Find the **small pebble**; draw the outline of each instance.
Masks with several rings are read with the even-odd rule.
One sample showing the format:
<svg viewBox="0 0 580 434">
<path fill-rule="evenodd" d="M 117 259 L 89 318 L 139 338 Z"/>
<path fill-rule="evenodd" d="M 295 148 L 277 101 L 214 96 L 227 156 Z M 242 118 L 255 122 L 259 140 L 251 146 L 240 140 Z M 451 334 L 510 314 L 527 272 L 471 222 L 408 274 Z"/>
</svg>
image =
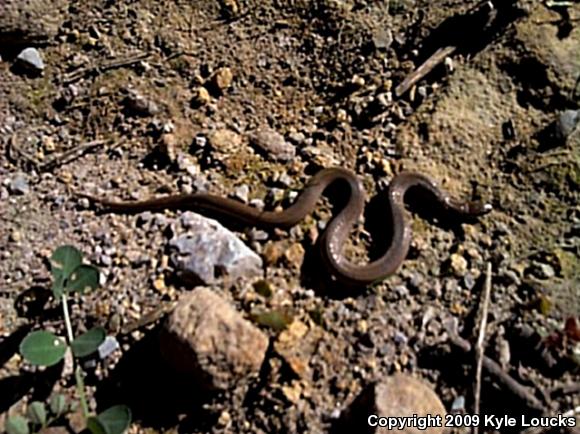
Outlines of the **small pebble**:
<svg viewBox="0 0 580 434">
<path fill-rule="evenodd" d="M 293 179 L 288 173 L 284 172 L 280 177 L 278 181 L 278 182 L 286 187 L 290 187 L 293 181 Z"/>
<path fill-rule="evenodd" d="M 207 145 L 208 139 L 203 135 L 199 134 L 197 135 L 196 135 L 194 139 L 195 145 L 199 148 L 203 148 Z"/>
<path fill-rule="evenodd" d="M 125 105 L 128 110 L 133 114 L 143 116 L 152 116 L 160 112 L 159 106 L 156 103 L 137 92 L 138 91 L 131 90 L 129 94 L 125 100 Z"/>
<path fill-rule="evenodd" d="M 475 283 L 476 281 L 472 273 L 468 272 L 464 277 L 463 280 L 465 287 L 470 290 L 475 286 Z"/>
<path fill-rule="evenodd" d="M 373 43 L 376 49 L 388 49 L 391 45 L 393 41 L 393 36 L 391 30 L 387 28 L 378 28 L 373 35 Z"/>
<path fill-rule="evenodd" d="M 467 271 L 468 264 L 466 259 L 462 256 L 456 253 L 455 253 L 450 256 L 450 267 L 453 272 L 457 277 L 461 277 L 465 275 Z"/>
<path fill-rule="evenodd" d="M 251 199 L 249 203 L 251 206 L 259 209 L 263 209 L 265 206 L 265 204 L 263 200 L 259 198 L 253 198 L 255 199 Z"/>
<path fill-rule="evenodd" d="M 234 131 L 227 129 L 218 129 L 211 134 L 209 138 L 209 143 L 212 149 L 219 152 L 224 153 L 232 153 L 239 152 L 242 142 L 242 138 L 239 134 Z"/>
<path fill-rule="evenodd" d="M 451 411 L 462 411 L 465 407 L 465 397 L 463 396 L 458 396 L 453 402 L 451 407 Z"/>
<path fill-rule="evenodd" d="M 11 194 L 18 195 L 24 195 L 28 193 L 30 189 L 29 186 L 28 181 L 24 173 L 17 173 L 10 181 L 8 188 Z"/>
<path fill-rule="evenodd" d="M 98 348 L 99 356 L 101 360 L 105 359 L 115 351 L 120 348 L 119 343 L 115 337 L 111 336 L 107 336 L 103 342 Z"/>
<path fill-rule="evenodd" d="M 295 147 L 284 139 L 284 138 L 281 134 L 269 127 L 264 127 L 257 130 L 251 138 L 251 143 L 257 148 L 273 160 L 284 161 L 290 161 L 295 157 L 296 153 Z"/>
<path fill-rule="evenodd" d="M 412 288 L 419 290 L 424 282 L 424 280 L 423 276 L 419 273 L 413 273 L 410 278 L 409 280 L 409 284 L 410 284 Z"/>
<path fill-rule="evenodd" d="M 17 231 L 18 230 L 13 230 L 10 235 L 10 240 L 14 242 L 19 242 L 22 240 L 22 236 L 21 232 Z"/>
<path fill-rule="evenodd" d="M 153 213 L 149 211 L 147 211 L 140 213 L 137 217 L 136 222 L 139 227 L 140 227 L 151 221 L 153 217 Z"/>
<path fill-rule="evenodd" d="M 299 145 L 303 143 L 306 138 L 306 137 L 303 133 L 299 132 L 295 132 L 288 135 L 288 139 L 293 143 L 296 145 Z"/>
<path fill-rule="evenodd" d="M 208 104 L 211 102 L 211 97 L 208 91 L 205 87 L 202 86 L 193 91 L 194 95 L 192 100 L 192 104 L 200 106 Z"/>
<path fill-rule="evenodd" d="M 564 139 L 566 139 L 573 133 L 577 126 L 580 121 L 580 110 L 566 110 L 560 114 L 556 123 L 557 134 Z"/>
<path fill-rule="evenodd" d="M 541 279 L 549 279 L 554 278 L 556 274 L 554 269 L 551 265 L 543 263 L 535 263 L 532 267 L 532 273 Z"/>
<path fill-rule="evenodd" d="M 216 87 L 221 91 L 223 91 L 231 87 L 233 80 L 233 73 L 231 69 L 227 67 L 223 67 L 218 69 L 215 73 L 213 77 L 213 82 Z"/>
<path fill-rule="evenodd" d="M 397 294 L 400 298 L 404 298 L 408 296 L 409 294 L 409 289 L 404 285 L 398 285 L 393 288 L 393 292 Z"/>
<path fill-rule="evenodd" d="M 107 266 L 111 266 L 113 261 L 112 260 L 111 256 L 104 254 L 100 256 L 99 260 L 102 265 Z"/>
<path fill-rule="evenodd" d="M 234 195 L 235 197 L 244 203 L 247 203 L 249 199 L 249 191 L 250 193 L 249 187 L 246 183 L 235 188 Z"/>
<path fill-rule="evenodd" d="M 448 73 L 452 73 L 454 70 L 454 63 L 451 57 L 446 57 L 444 61 L 444 65 L 447 72 Z"/>
<path fill-rule="evenodd" d="M 89 199 L 85 198 L 81 198 L 78 200 L 78 204 L 81 209 L 89 209 L 90 207 L 90 203 Z"/>
<path fill-rule="evenodd" d="M 264 241 L 268 240 L 269 236 L 269 235 L 266 231 L 254 228 L 251 228 L 248 235 L 251 241 Z"/>
<path fill-rule="evenodd" d="M 24 67 L 31 70 L 39 72 L 44 70 L 45 66 L 41 56 L 38 50 L 34 48 L 26 48 L 19 53 L 17 57 L 17 61 Z"/>
<path fill-rule="evenodd" d="M 394 337 L 394 341 L 398 344 L 405 344 L 409 341 L 408 340 L 407 336 L 403 333 L 399 331 L 395 331 Z"/>
<path fill-rule="evenodd" d="M 153 281 L 153 286 L 155 290 L 161 293 L 162 293 L 165 291 L 166 287 L 164 278 L 161 276 Z"/>
</svg>

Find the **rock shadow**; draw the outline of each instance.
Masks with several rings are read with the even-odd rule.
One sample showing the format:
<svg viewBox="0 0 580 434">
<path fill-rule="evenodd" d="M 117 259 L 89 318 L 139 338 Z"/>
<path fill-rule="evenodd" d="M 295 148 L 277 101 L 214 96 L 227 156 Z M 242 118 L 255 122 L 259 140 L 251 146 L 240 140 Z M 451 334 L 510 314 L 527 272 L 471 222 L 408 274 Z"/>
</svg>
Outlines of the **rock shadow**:
<svg viewBox="0 0 580 434">
<path fill-rule="evenodd" d="M 215 416 L 203 409 L 203 404 L 210 402 L 213 396 L 206 391 L 200 389 L 193 381 L 173 371 L 164 360 L 159 348 L 161 325 L 148 332 L 141 340 L 132 344 L 130 350 L 125 353 L 109 377 L 98 385 L 96 396 L 100 411 L 117 404 L 127 405 L 131 409 L 133 420 L 139 421 L 142 426 L 161 430 L 180 425 L 180 432 L 207 431 L 215 422 Z"/>
</svg>

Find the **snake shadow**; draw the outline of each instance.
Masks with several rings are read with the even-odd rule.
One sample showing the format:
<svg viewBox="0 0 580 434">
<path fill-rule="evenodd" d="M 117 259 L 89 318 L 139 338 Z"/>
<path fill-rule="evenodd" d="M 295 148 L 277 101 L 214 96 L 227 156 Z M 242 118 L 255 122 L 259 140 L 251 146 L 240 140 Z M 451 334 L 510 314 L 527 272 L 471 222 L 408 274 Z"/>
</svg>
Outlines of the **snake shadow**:
<svg viewBox="0 0 580 434">
<path fill-rule="evenodd" d="M 405 202 L 409 225 L 414 214 L 432 225 L 452 232 L 459 241 L 465 241 L 465 233 L 462 227 L 463 223 L 474 223 L 478 221 L 478 217 L 468 217 L 446 208 L 438 202 L 433 194 L 420 187 L 411 187 L 405 196 Z M 388 196 L 388 190 L 384 190 L 372 197 L 365 208 L 364 215 L 365 219 L 364 228 L 371 236 L 371 240 L 368 250 L 369 261 L 377 260 L 387 252 L 391 246 L 393 237 L 393 221 Z M 361 286 L 348 286 L 333 279 L 326 270 L 320 254 L 320 244 L 318 241 L 315 246 L 305 248 L 306 252 L 301 271 L 301 282 L 303 286 L 313 289 L 323 295 L 337 299 L 342 299 L 361 294 L 369 287 Z M 330 185 L 325 194 L 329 199 L 333 207 L 333 219 L 350 199 L 350 195 L 345 195 L 340 185 Z M 416 258 L 418 254 L 411 245 L 407 259 Z"/>
</svg>

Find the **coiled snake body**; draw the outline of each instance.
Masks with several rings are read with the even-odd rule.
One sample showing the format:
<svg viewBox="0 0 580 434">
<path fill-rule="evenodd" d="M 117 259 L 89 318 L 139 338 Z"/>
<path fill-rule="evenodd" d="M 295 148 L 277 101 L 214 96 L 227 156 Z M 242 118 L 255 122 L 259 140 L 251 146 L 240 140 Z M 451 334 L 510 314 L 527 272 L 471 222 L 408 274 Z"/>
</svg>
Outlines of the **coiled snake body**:
<svg viewBox="0 0 580 434">
<path fill-rule="evenodd" d="M 327 187 L 336 181 L 344 181 L 349 187 L 349 201 L 339 213 L 329 223 L 320 240 L 322 258 L 332 276 L 345 285 L 354 286 L 365 286 L 381 280 L 394 273 L 399 267 L 407 255 L 411 240 L 411 228 L 405 212 L 404 197 L 409 188 L 417 186 L 428 190 L 441 205 L 461 216 L 468 217 L 483 215 L 491 210 L 491 205 L 480 202 L 461 201 L 453 198 L 446 192 L 440 189 L 436 182 L 427 176 L 413 172 L 403 172 L 394 177 L 389 186 L 388 198 L 391 211 L 392 231 L 392 242 L 384 254 L 374 261 L 361 265 L 354 264 L 343 256 L 343 245 L 353 226 L 362 214 L 365 204 L 365 191 L 358 177 L 352 172 L 343 168 L 335 167 L 321 170 L 313 176 L 292 205 L 283 211 L 263 211 L 232 199 L 203 193 L 175 195 L 142 201 L 124 202 L 111 201 L 79 193 L 105 210 L 121 213 L 131 213 L 169 209 L 178 210 L 206 211 L 233 219 L 252 226 L 289 228 L 295 225 L 314 209 L 318 200 Z"/>
</svg>

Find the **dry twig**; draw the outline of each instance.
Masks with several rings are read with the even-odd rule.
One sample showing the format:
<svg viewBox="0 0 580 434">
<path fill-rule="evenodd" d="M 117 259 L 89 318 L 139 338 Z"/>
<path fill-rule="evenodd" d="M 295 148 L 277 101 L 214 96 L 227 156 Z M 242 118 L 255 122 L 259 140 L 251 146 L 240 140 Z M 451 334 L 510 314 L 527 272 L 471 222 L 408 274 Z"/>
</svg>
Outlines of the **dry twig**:
<svg viewBox="0 0 580 434">
<path fill-rule="evenodd" d="M 99 74 L 105 71 L 131 65 L 147 59 L 151 55 L 148 53 L 140 53 L 132 56 L 105 61 L 98 65 L 85 67 L 68 74 L 63 79 L 63 83 L 68 84 L 72 83 L 90 74 Z"/>
<path fill-rule="evenodd" d="M 455 52 L 457 48 L 456 46 L 445 46 L 447 47 L 442 47 L 435 51 L 426 61 L 410 74 L 396 87 L 394 92 L 396 97 L 400 97 L 405 93 L 420 80 L 426 76 L 430 72 L 448 56 L 449 56 Z"/>
<path fill-rule="evenodd" d="M 476 360 L 476 372 L 474 398 L 474 413 L 479 415 L 481 392 L 481 379 L 483 363 L 485 343 L 485 337 L 487 325 L 488 310 L 491 290 L 491 275 L 492 271 L 491 262 L 487 263 L 485 284 L 481 302 L 479 334 L 475 350 Z M 478 434 L 478 427 L 474 426 L 473 430 L 474 434 Z"/>
<path fill-rule="evenodd" d="M 16 141 L 13 135 L 8 143 L 7 152 L 9 158 L 12 163 L 19 165 L 23 163 L 37 172 L 43 172 L 48 171 L 60 166 L 71 162 L 88 152 L 99 147 L 104 146 L 107 142 L 103 140 L 95 140 L 84 143 L 63 152 L 55 155 L 44 161 L 40 161 L 25 151 L 16 147 Z M 111 145 L 110 150 L 119 146 L 122 142 L 118 142 Z"/>
</svg>

